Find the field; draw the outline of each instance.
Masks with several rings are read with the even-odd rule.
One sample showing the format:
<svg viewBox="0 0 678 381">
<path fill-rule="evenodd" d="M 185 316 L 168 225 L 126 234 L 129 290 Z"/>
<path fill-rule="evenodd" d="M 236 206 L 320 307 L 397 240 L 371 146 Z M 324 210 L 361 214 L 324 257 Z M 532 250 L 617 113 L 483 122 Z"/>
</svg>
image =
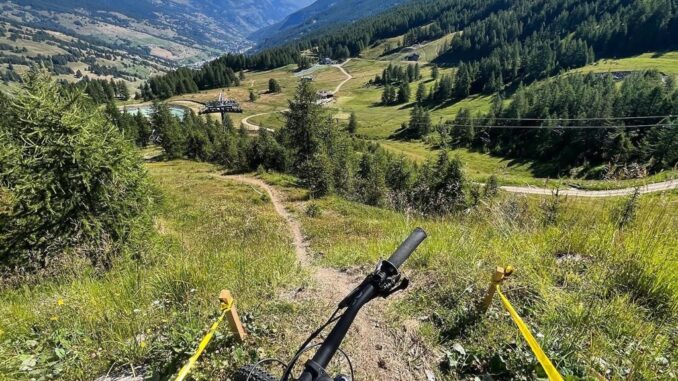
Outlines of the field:
<svg viewBox="0 0 678 381">
<path fill-rule="evenodd" d="M 388 66 L 388 61 L 365 58 L 354 58 L 342 66 L 353 78 L 341 87 L 336 101 L 328 106 L 330 115 L 339 126 L 345 125 L 351 112 L 355 112 L 358 120 L 358 136 L 378 142 L 392 153 L 401 154 L 420 163 L 435 154 L 435 150 L 419 141 L 398 141 L 388 139 L 403 123 L 408 121 L 413 104 L 386 106 L 380 104 L 382 88 L 366 84 Z M 317 66 L 301 74 L 296 72 L 294 64 L 283 68 L 262 72 L 246 72 L 246 79 L 240 87 L 227 89 L 225 94 L 241 102 L 245 113 L 229 115 L 237 126 L 243 119 L 249 117 L 249 123 L 271 129 L 279 129 L 284 123 L 282 112 L 287 106 L 287 100 L 292 97 L 300 76 L 311 75 L 317 89 L 332 90 L 346 78 L 337 68 L 326 66 Z M 484 181 L 494 173 L 501 184 L 558 187 L 572 186 L 584 189 L 598 190 L 637 186 L 650 182 L 674 179 L 678 174 L 675 170 L 663 172 L 645 179 L 612 181 L 607 180 L 555 179 L 538 178 L 534 175 L 536 163 L 515 161 L 466 150 L 455 150 L 454 153 L 464 161 L 468 177 L 475 181 Z M 654 68 L 666 73 L 673 73 L 677 56 L 676 52 L 665 52 L 618 60 L 603 60 L 579 70 L 606 71 L 613 66 L 618 70 L 641 70 Z M 475 113 L 488 111 L 495 95 L 474 95 L 459 102 L 437 106 L 431 109 L 431 117 L 434 124 L 453 119 L 461 108 L 466 108 Z M 183 102 L 183 100 L 196 100 L 202 102 L 215 99 L 221 90 L 212 90 L 189 94 L 174 97 L 169 101 L 191 107 L 195 112 L 200 109 L 200 104 Z M 268 81 L 272 77 L 281 84 L 283 91 L 279 94 L 268 94 Z M 421 81 L 429 86 L 433 85 L 430 66 L 423 65 L 421 71 L 423 77 Z M 362 56 L 371 57 L 384 49 L 382 45 L 396 42 L 388 40 L 368 51 Z M 254 102 L 249 101 L 249 88 L 261 96 Z M 441 69 L 441 75 L 454 73 L 454 69 Z M 411 84 L 411 92 L 415 92 L 419 81 Z"/>
<path fill-rule="evenodd" d="M 619 211 L 628 203 L 624 198 L 603 201 L 503 196 L 465 214 L 442 219 L 425 219 L 353 203 L 334 197 L 288 204 L 300 217 L 313 250 L 323 264 L 343 269 L 359 266 L 369 268 L 375 261 L 388 255 L 389 248 L 417 225 L 427 229 L 430 237 L 415 254 L 406 267 L 415 287 L 391 307 L 391 319 L 402 322 L 416 319 L 420 335 L 444 349 L 442 379 L 456 380 L 472 370 L 484 369 L 496 376 L 522 369 L 534 369 L 535 361 L 520 335 L 497 301 L 485 317 L 474 314 L 474 307 L 480 301 L 495 266 L 510 264 L 517 269 L 504 286 L 509 298 L 533 330 L 558 369 L 563 373 L 587 379 L 605 376 L 612 379 L 668 379 L 676 374 L 676 354 L 674 329 L 678 310 L 678 276 L 674 270 L 677 220 L 675 213 L 678 193 L 642 197 L 634 223 L 624 228 L 618 228 Z M 299 200 L 299 189 L 288 183 L 286 190 Z M 312 202 L 316 215 L 310 218 L 305 212 Z M 558 204 L 556 215 L 547 213 L 548 206 Z"/>
<path fill-rule="evenodd" d="M 429 356 L 423 363 L 443 380 L 455 380 L 473 367 L 498 374 L 532 369 L 535 362 L 508 318 L 496 303 L 484 319 L 472 314 L 494 265 L 512 264 L 517 270 L 505 287 L 508 296 L 534 329 L 558 368 L 566 374 L 583 375 L 608 374 L 617 377 L 632 374 L 639 380 L 676 371 L 675 364 L 661 360 L 675 358 L 673 326 L 678 308 L 678 279 L 670 264 L 675 260 L 678 192 L 642 197 L 631 223 L 619 229 L 619 213 L 627 203 L 626 197 L 593 202 L 574 198 L 555 202 L 552 198 L 501 195 L 466 213 L 442 219 L 428 219 L 357 204 L 334 196 L 308 202 L 306 190 L 296 187 L 294 177 L 265 173 L 262 178 L 276 187 L 306 237 L 314 267 L 325 268 L 319 276 L 335 271 L 340 282 L 352 282 L 367 272 L 378 258 L 385 257 L 414 226 L 423 226 L 431 236 L 406 266 L 415 286 L 386 307 L 371 311 L 381 316 L 380 327 L 398 332 L 405 326 L 416 346 L 432 353 L 446 353 L 441 360 Z M 116 261 L 110 271 L 101 274 L 80 261 L 63 264 L 58 278 L 27 278 L 21 287 L 6 285 L 0 295 L 0 373 L 11 379 L 50 377 L 77 379 L 131 368 L 143 373 L 149 366 L 171 374 L 187 358 L 218 311 L 216 296 L 221 288 L 232 289 L 253 341 L 237 346 L 228 335 L 218 334 L 194 375 L 210 379 L 224 377 L 236 366 L 266 356 L 286 358 L 329 310 L 308 275 L 309 268 L 294 265 L 297 261 L 285 221 L 276 213 L 263 189 L 225 179 L 213 165 L 179 161 L 148 163 L 149 174 L 160 193 L 152 230 L 139 232 L 132 249 Z M 360 334 L 349 336 L 348 349 L 368 378 L 385 370 L 366 363 Z M 390 356 L 399 349 L 387 347 L 380 356 Z M 467 355 L 462 357 L 453 348 L 462 345 Z M 306 214 L 310 204 L 316 205 L 317 214 Z M 479 167 L 503 165 L 488 161 Z M 351 289 L 347 283 L 337 290 Z"/>
<path fill-rule="evenodd" d="M 668 75 L 678 75 L 678 52 L 674 51 L 647 53 L 633 57 L 620 59 L 603 59 L 585 67 L 575 70 L 575 72 L 601 72 L 632 71 L 655 70 Z"/>
<path fill-rule="evenodd" d="M 138 243 L 106 273 L 95 272 L 85 263 L 72 263 L 64 268 L 61 276 L 47 280 L 31 280 L 18 287 L 5 286 L 0 294 L 0 379 L 91 379 L 92 375 L 104 375 L 112 365 L 124 369 L 143 364 L 161 369 L 177 367 L 176 361 L 184 361 L 194 349 L 203 331 L 218 313 L 218 292 L 225 288 L 232 290 L 256 340 L 269 341 L 269 335 L 275 336 L 268 325 L 281 307 L 274 295 L 282 289 L 301 284 L 304 273 L 293 266 L 295 259 L 286 228 L 267 200 L 247 186 L 212 177 L 219 173 L 210 165 L 179 161 L 149 164 L 149 173 L 163 197 L 151 236 L 141 236 Z M 218 364 L 202 369 L 209 379 L 217 378 L 229 364 L 245 362 L 252 356 L 248 348 L 234 346 L 230 337 L 219 335 L 211 348 L 225 352 Z M 274 351 L 275 345 L 268 344 L 267 348 Z"/>
</svg>

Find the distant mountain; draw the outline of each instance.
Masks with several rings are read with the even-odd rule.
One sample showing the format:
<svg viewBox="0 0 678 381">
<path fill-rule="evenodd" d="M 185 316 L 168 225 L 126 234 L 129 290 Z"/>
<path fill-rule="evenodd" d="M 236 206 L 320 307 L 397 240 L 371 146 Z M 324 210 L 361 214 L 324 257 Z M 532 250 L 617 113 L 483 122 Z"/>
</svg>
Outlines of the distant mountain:
<svg viewBox="0 0 678 381">
<path fill-rule="evenodd" d="M 269 46 L 297 38 L 328 28 L 352 22 L 362 18 L 377 14 L 409 1 L 410 0 L 318 0 L 309 6 L 289 15 L 283 20 L 271 26 L 265 27 L 249 35 L 250 39 L 256 41 L 261 46 Z"/>
<path fill-rule="evenodd" d="M 293 12 L 309 4 L 312 0 L 105 0 L 12 0 L 0 2 L 2 10 L 1 20 L 38 28 L 56 30 L 66 34 L 99 39 L 120 47 L 148 48 L 149 53 L 165 59 L 184 62 L 217 55 L 226 51 L 241 51 L 251 46 L 246 36 L 259 29 L 274 24 Z M 195 57 L 196 50 L 201 51 L 200 57 Z"/>
</svg>

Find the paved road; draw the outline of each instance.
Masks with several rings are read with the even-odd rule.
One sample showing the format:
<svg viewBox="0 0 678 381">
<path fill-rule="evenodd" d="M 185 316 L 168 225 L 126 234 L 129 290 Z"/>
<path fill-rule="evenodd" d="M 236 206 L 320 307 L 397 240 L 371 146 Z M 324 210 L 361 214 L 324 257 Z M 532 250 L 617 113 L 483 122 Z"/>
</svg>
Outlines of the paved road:
<svg viewBox="0 0 678 381">
<path fill-rule="evenodd" d="M 563 196 L 584 197 L 597 198 L 623 196 L 633 194 L 635 187 L 613 190 L 590 190 L 568 189 L 560 189 L 559 194 Z M 678 189 L 678 179 L 645 185 L 640 187 L 640 193 L 643 194 Z M 542 195 L 550 195 L 555 191 L 551 189 L 534 187 L 500 186 L 501 189 L 508 192 L 515 193 Z"/>
</svg>

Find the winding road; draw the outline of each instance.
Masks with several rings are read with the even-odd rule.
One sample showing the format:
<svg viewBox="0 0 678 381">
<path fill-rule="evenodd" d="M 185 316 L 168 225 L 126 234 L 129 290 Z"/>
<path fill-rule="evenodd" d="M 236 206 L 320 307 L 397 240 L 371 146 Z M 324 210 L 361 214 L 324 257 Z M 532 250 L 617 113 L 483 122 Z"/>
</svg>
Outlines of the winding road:
<svg viewBox="0 0 678 381">
<path fill-rule="evenodd" d="M 243 124 L 245 128 L 251 131 L 257 131 L 262 127 L 249 121 L 252 118 L 277 113 L 281 113 L 289 111 L 289 109 L 282 109 L 284 110 L 279 110 L 261 113 L 255 114 L 242 119 L 241 123 Z M 353 79 L 353 76 L 348 73 L 343 66 L 352 60 L 349 58 L 341 64 L 330 65 L 340 70 L 346 77 L 342 82 L 337 85 L 332 94 L 336 95 L 347 82 Z M 274 130 L 268 129 L 269 133 Z"/>
</svg>

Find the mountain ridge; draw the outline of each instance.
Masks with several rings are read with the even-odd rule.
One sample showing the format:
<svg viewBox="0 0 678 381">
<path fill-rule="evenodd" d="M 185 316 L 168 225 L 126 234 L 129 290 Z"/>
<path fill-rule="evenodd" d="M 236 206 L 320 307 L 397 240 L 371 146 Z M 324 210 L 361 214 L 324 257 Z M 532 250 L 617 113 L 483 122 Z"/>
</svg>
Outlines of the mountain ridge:
<svg viewBox="0 0 678 381">
<path fill-rule="evenodd" d="M 384 0 L 318 0 L 312 4 L 289 15 L 279 22 L 251 33 L 248 38 L 258 43 L 258 47 L 266 47 L 295 39 L 317 31 L 323 28 L 328 28 L 351 22 L 383 12 L 405 3 L 411 0 L 396 0 L 392 1 Z"/>
</svg>

